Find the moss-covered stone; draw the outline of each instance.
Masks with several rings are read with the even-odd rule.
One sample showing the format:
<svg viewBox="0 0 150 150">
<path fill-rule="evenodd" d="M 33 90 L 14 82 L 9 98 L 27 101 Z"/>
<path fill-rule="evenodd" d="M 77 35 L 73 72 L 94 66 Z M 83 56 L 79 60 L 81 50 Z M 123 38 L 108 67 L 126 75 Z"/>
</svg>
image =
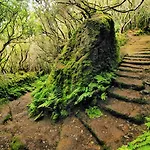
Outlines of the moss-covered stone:
<svg viewBox="0 0 150 150">
<path fill-rule="evenodd" d="M 57 118 L 60 114 L 62 115 L 61 111 L 68 110 L 72 109 L 73 106 L 78 104 L 83 101 L 93 99 L 93 95 L 95 95 L 95 91 L 100 89 L 103 92 L 104 87 L 108 82 L 103 79 L 107 76 L 101 78 L 103 81 L 103 85 L 99 86 L 101 88 L 95 87 L 90 88 L 91 84 L 89 83 L 96 83 L 100 84 L 102 82 L 97 82 L 97 78 L 94 77 L 104 72 L 110 72 L 116 67 L 118 60 L 118 52 L 116 47 L 116 43 L 114 27 L 114 23 L 111 17 L 106 15 L 95 15 L 91 18 L 86 20 L 76 31 L 68 42 L 63 48 L 61 53 L 56 60 L 52 71 L 47 81 L 40 87 L 34 93 L 34 100 L 30 106 L 30 110 L 31 114 L 40 113 L 42 111 L 51 113 L 53 119 Z M 106 77 L 110 78 L 111 76 Z"/>
</svg>

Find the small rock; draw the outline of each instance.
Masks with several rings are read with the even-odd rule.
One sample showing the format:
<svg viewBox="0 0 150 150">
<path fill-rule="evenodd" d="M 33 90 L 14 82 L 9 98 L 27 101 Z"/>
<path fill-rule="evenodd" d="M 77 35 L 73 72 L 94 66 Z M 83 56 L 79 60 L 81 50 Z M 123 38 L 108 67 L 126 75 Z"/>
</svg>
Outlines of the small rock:
<svg viewBox="0 0 150 150">
<path fill-rule="evenodd" d="M 125 135 L 123 137 L 127 139 L 129 139 L 129 136 Z"/>
<path fill-rule="evenodd" d="M 148 90 L 143 90 L 142 93 L 143 94 L 148 95 L 146 94 L 150 94 L 150 91 Z"/>
<path fill-rule="evenodd" d="M 89 143 L 94 144 L 94 142 L 92 141 Z"/>
<path fill-rule="evenodd" d="M 123 127 L 125 125 L 121 124 L 120 123 L 119 127 Z"/>
<path fill-rule="evenodd" d="M 43 145 L 44 144 L 47 142 L 43 141 Z"/>
</svg>

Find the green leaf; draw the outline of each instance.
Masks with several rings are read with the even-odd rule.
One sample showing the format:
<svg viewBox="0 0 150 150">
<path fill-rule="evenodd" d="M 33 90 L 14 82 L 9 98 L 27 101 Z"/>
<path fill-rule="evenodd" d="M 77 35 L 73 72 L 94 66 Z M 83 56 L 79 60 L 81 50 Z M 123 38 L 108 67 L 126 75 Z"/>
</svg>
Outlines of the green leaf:
<svg viewBox="0 0 150 150">
<path fill-rule="evenodd" d="M 45 102 L 38 106 L 38 108 L 48 108 L 52 103 L 52 101 L 48 100 L 45 101 Z"/>
<path fill-rule="evenodd" d="M 79 103 L 87 98 L 92 97 L 92 96 L 94 92 L 86 92 L 82 94 L 81 94 L 78 99 L 74 104 L 76 105 L 79 104 Z"/>
<path fill-rule="evenodd" d="M 101 98 L 104 102 L 106 100 L 107 96 L 107 94 L 105 92 L 101 94 Z"/>
<path fill-rule="evenodd" d="M 90 119 L 91 118 L 97 118 L 102 116 L 103 114 L 100 109 L 96 106 L 92 106 L 94 107 L 89 107 L 89 109 L 86 109 L 86 112 Z"/>
<path fill-rule="evenodd" d="M 89 86 L 89 91 L 94 91 L 92 90 L 98 89 L 98 84 L 96 83 L 90 83 Z"/>
<path fill-rule="evenodd" d="M 44 116 L 43 112 L 40 112 L 34 119 L 34 121 L 36 121 L 40 119 Z"/>
</svg>

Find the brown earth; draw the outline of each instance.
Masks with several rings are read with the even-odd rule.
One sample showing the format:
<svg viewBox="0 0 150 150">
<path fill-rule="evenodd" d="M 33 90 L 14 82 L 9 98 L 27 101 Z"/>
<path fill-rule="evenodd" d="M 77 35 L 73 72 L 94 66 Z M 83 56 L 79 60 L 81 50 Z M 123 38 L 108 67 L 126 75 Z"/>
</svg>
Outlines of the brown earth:
<svg viewBox="0 0 150 150">
<path fill-rule="evenodd" d="M 135 32 L 133 31 L 129 31 L 128 33 L 128 37 L 129 39 L 127 43 L 128 44 L 126 44 L 122 47 L 121 48 L 121 54 L 123 55 L 127 55 L 125 54 L 131 55 L 135 53 L 136 52 L 140 51 L 144 49 L 149 49 L 150 47 L 150 36 L 144 35 L 138 36 L 134 36 Z"/>
<path fill-rule="evenodd" d="M 128 62 L 123 62 L 123 68 L 118 69 L 117 73 L 118 77 L 114 83 L 114 85 L 109 90 L 109 96 L 106 102 L 97 105 L 101 108 L 104 115 L 102 117 L 94 119 L 89 119 L 85 113 L 86 112 L 81 112 L 77 115 L 69 117 L 57 123 L 52 123 L 48 118 L 41 121 L 36 122 L 28 116 L 27 106 L 31 101 L 31 95 L 32 94 L 28 93 L 21 97 L 17 100 L 11 102 L 7 105 L 3 106 L 0 110 L 0 150 L 9 150 L 11 141 L 12 141 L 13 137 L 18 137 L 28 150 L 102 150 L 108 147 L 112 150 L 115 150 L 122 145 L 126 144 L 134 139 L 139 135 L 145 130 L 144 122 L 142 117 L 150 115 L 150 74 L 150 65 L 140 63 L 142 57 L 142 61 L 150 61 L 148 54 L 140 54 L 144 51 L 150 51 L 150 36 L 145 35 L 141 36 L 133 36 L 133 33 L 130 31 L 128 44 L 121 48 L 121 55 L 128 55 Z M 11 112 L 13 117 L 7 121 L 3 122 L 4 118 Z M 137 64 L 133 63 L 132 57 L 136 57 Z M 135 52 L 139 52 L 136 55 Z"/>
</svg>

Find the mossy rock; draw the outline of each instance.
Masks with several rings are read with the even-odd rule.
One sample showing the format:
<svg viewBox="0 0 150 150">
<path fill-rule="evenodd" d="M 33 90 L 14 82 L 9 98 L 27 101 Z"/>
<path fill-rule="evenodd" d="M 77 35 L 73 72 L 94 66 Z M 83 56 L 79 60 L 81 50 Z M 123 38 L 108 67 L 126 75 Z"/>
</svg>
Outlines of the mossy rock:
<svg viewBox="0 0 150 150">
<path fill-rule="evenodd" d="M 98 16 L 93 16 L 93 18 L 86 20 L 79 28 L 74 34 L 68 43 L 63 49 L 62 52 L 58 58 L 57 61 L 56 66 L 57 64 L 58 69 L 75 67 L 76 70 L 79 70 L 76 65 L 81 65 L 81 69 L 82 67 L 84 70 L 84 66 L 81 64 L 85 64 L 87 67 L 92 69 L 96 74 L 100 71 L 104 71 L 112 69 L 117 63 L 118 59 L 118 52 L 116 48 L 116 42 L 114 28 L 114 23 L 111 17 L 109 16 L 104 15 L 100 15 Z"/>
<path fill-rule="evenodd" d="M 95 92 L 89 90 L 89 83 L 95 83 L 95 76 L 100 74 L 103 72 L 110 72 L 117 66 L 118 62 L 118 51 L 117 47 L 116 42 L 114 27 L 114 23 L 111 17 L 107 15 L 95 15 L 91 18 L 86 20 L 81 25 L 76 31 L 68 42 L 63 48 L 61 54 L 57 58 L 54 65 L 53 69 L 46 82 L 33 93 L 34 99 L 30 107 L 30 111 L 31 115 L 36 115 L 42 112 L 47 112 L 51 114 L 53 119 L 55 119 L 59 116 L 64 114 L 60 112 L 65 110 L 67 111 L 70 110 L 76 105 L 88 99 L 93 99 L 93 95 L 95 95 Z"/>
</svg>

